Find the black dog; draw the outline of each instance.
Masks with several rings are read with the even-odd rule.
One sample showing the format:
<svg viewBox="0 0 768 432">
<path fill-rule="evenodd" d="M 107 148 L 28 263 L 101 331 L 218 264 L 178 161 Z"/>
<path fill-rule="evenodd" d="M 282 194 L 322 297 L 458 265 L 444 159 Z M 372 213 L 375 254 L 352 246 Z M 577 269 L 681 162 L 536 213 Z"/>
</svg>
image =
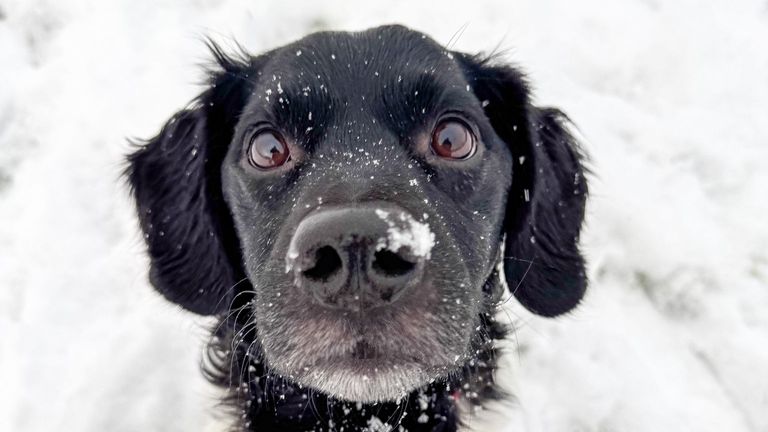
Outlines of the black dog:
<svg viewBox="0 0 768 432">
<path fill-rule="evenodd" d="M 229 400 L 238 410 L 239 428 L 258 431 L 361 430 L 455 431 L 464 409 L 503 395 L 493 387 L 494 340 L 504 336 L 504 327 L 491 318 L 507 283 L 520 303 L 544 317 L 562 314 L 578 304 L 587 286 L 578 243 L 587 189 L 576 143 L 564 128 L 560 111 L 532 106 L 524 76 L 512 67 L 492 64 L 489 59 L 446 50 L 426 36 L 400 26 L 386 26 L 358 33 L 321 32 L 258 56 L 229 56 L 212 44 L 217 63 L 206 89 L 191 107 L 177 113 L 156 136 L 130 156 L 128 174 L 151 259 L 150 281 L 165 297 L 194 312 L 221 316 L 208 351 L 207 376 L 231 390 Z"/>
</svg>

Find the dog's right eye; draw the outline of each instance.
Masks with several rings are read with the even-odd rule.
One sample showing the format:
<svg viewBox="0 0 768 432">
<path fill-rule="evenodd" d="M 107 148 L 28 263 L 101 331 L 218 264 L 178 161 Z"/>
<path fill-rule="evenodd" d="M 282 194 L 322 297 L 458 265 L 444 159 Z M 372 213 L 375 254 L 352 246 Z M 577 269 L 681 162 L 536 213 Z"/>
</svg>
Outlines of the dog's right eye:
<svg viewBox="0 0 768 432">
<path fill-rule="evenodd" d="M 250 164 L 255 167 L 261 169 L 271 169 L 279 167 L 283 165 L 290 160 L 290 154 L 288 146 L 284 137 L 277 131 L 273 129 L 261 129 L 251 135 L 248 148 L 248 156 Z"/>
<path fill-rule="evenodd" d="M 448 118 L 441 121 L 432 133 L 431 142 L 432 151 L 439 156 L 446 159 L 459 160 L 469 159 L 475 152 L 476 146 L 475 137 L 471 130 L 464 121 L 452 118 Z"/>
</svg>

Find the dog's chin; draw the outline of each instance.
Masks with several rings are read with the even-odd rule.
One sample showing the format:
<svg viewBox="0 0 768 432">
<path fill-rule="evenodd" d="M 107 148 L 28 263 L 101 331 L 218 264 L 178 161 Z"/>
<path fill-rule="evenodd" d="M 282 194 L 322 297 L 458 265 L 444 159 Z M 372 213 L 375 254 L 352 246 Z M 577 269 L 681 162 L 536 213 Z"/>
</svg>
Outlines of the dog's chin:
<svg viewBox="0 0 768 432">
<path fill-rule="evenodd" d="M 316 365 L 310 368 L 306 368 L 300 373 L 292 374 L 294 379 L 301 385 L 317 390 L 337 399 L 355 402 L 369 403 L 397 401 L 402 399 L 414 390 L 433 381 L 441 375 L 438 370 L 430 370 L 416 363 L 385 364 L 381 360 L 369 360 L 340 361 L 323 365 Z"/>
</svg>

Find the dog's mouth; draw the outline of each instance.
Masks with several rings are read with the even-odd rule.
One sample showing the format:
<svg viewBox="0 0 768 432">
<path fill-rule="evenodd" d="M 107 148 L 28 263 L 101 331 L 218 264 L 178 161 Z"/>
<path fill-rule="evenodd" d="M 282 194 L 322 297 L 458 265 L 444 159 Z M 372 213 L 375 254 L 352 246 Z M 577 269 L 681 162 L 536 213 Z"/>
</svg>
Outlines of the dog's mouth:
<svg viewBox="0 0 768 432">
<path fill-rule="evenodd" d="M 413 352 L 405 347 L 410 343 L 404 340 L 399 341 L 400 346 L 393 346 L 393 340 L 383 341 L 372 335 L 367 335 L 346 340 L 338 339 L 334 342 L 336 347 L 316 352 L 312 355 L 305 356 L 302 360 L 303 367 L 318 368 L 328 367 L 343 368 L 360 372 L 364 372 L 369 369 L 375 372 L 376 368 L 391 366 L 396 369 L 398 365 L 410 363 L 425 365 L 431 363 L 427 355 Z"/>
<path fill-rule="evenodd" d="M 351 355 L 352 358 L 358 360 L 369 360 L 376 359 L 379 353 L 378 353 L 377 349 L 368 342 L 364 340 L 361 340 L 357 342 L 352 350 Z"/>
<path fill-rule="evenodd" d="M 359 311 L 332 309 L 307 300 L 306 296 L 291 298 L 287 295 L 262 300 L 256 311 L 260 321 L 260 341 L 268 364 L 274 372 L 299 384 L 340 400 L 369 403 L 398 401 L 417 389 L 449 377 L 463 366 L 471 356 L 480 301 L 469 294 L 479 293 L 480 289 L 467 288 L 453 292 L 440 290 L 434 285 L 444 280 L 429 278 L 427 283 L 415 287 L 395 305 Z M 293 293 L 300 293 L 300 287 L 293 286 Z M 463 280 L 455 284 L 467 283 Z"/>
<path fill-rule="evenodd" d="M 362 338 L 351 344 L 340 355 L 327 359 L 334 364 L 342 364 L 357 369 L 362 370 L 370 366 L 374 367 L 391 365 L 396 366 L 401 363 L 414 363 L 421 364 L 425 363 L 426 359 L 419 355 L 409 355 L 398 349 L 394 350 L 379 346 L 374 341 Z"/>
<path fill-rule="evenodd" d="M 431 381 L 448 375 L 459 367 L 464 356 L 448 355 L 440 346 L 430 350 L 415 349 L 414 342 L 403 336 L 382 338 L 381 335 L 368 334 L 347 339 L 338 336 L 331 344 L 313 347 L 299 354 L 295 352 L 272 359 L 271 366 L 283 376 L 289 377 L 301 385 L 313 388 L 338 399 L 368 403 L 400 400 L 415 389 L 427 384 Z"/>
<path fill-rule="evenodd" d="M 305 366 L 293 377 L 297 382 L 328 394 L 338 399 L 367 403 L 400 400 L 415 388 L 427 383 L 436 376 L 436 372 L 424 366 L 423 362 L 414 358 L 410 359 L 388 353 L 367 341 L 359 341 L 341 356 L 317 359 L 312 366 Z"/>
</svg>

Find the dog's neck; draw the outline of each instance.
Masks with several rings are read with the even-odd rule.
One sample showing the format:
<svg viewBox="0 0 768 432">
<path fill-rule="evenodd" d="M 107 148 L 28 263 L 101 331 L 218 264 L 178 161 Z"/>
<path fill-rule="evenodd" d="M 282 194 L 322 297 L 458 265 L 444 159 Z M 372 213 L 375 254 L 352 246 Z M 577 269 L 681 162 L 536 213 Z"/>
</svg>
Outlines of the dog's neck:
<svg viewBox="0 0 768 432">
<path fill-rule="evenodd" d="M 339 400 L 300 385 L 286 378 L 270 373 L 263 361 L 253 326 L 234 318 L 226 319 L 220 323 L 208 348 L 208 360 L 204 372 L 213 383 L 228 390 L 226 403 L 237 417 L 236 431 L 360 431 L 373 432 L 396 431 L 456 431 L 462 423 L 462 415 L 488 401 L 498 399 L 503 396 L 494 383 L 493 376 L 498 353 L 493 341 L 504 337 L 506 328 L 489 314 L 484 314 L 480 316 L 481 328 L 477 333 L 478 341 L 476 355 L 451 377 L 427 385 L 412 392 L 401 401 L 371 404 Z M 235 317 L 251 315 L 248 313 L 238 313 Z"/>
</svg>

